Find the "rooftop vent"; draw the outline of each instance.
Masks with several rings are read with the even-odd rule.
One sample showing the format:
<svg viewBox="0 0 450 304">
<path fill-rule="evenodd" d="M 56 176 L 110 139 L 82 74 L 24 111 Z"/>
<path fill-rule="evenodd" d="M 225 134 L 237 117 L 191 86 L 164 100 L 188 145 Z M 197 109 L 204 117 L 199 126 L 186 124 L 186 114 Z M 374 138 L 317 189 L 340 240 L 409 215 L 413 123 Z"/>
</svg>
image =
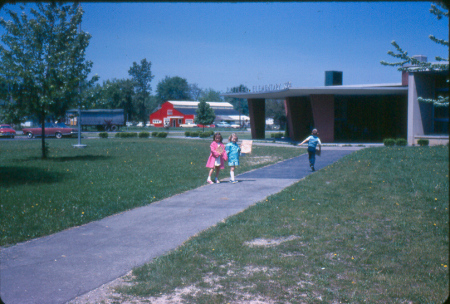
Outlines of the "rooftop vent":
<svg viewBox="0 0 450 304">
<path fill-rule="evenodd" d="M 421 55 L 416 55 L 412 56 L 412 58 L 416 59 L 421 62 L 427 62 L 427 56 Z"/>
<path fill-rule="evenodd" d="M 343 72 L 339 71 L 325 71 L 325 86 L 343 85 Z"/>
</svg>

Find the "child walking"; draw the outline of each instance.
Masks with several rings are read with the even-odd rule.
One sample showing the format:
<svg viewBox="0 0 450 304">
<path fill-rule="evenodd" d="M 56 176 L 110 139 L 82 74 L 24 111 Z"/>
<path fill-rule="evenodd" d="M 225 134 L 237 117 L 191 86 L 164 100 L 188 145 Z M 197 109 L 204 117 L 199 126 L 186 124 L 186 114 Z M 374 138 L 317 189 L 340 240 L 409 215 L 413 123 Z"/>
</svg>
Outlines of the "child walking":
<svg viewBox="0 0 450 304">
<path fill-rule="evenodd" d="M 314 168 L 315 162 L 316 146 L 319 145 L 319 154 L 321 150 L 321 142 L 318 136 L 318 132 L 316 128 L 312 130 L 312 135 L 307 138 L 301 143 L 300 142 L 299 146 L 305 143 L 306 142 L 308 142 L 308 151 L 310 166 L 313 172 L 314 170 L 315 172 L 315 166 Z"/>
<path fill-rule="evenodd" d="M 211 176 L 215 169 L 215 183 L 220 183 L 218 177 L 220 169 L 224 169 L 224 161 L 228 160 L 224 145 L 222 142 L 223 138 L 220 133 L 215 133 L 213 137 L 213 141 L 210 146 L 211 152 L 205 167 L 210 168 L 209 174 L 207 179 L 207 183 L 212 184 Z"/>
<path fill-rule="evenodd" d="M 241 149 L 238 145 L 237 143 L 238 139 L 237 135 L 234 133 L 229 136 L 229 144 L 228 142 L 225 148 L 228 158 L 228 164 L 231 168 L 230 169 L 230 182 L 233 183 L 237 183 L 237 181 L 235 181 L 235 167 L 239 165 L 239 158 Z"/>
</svg>

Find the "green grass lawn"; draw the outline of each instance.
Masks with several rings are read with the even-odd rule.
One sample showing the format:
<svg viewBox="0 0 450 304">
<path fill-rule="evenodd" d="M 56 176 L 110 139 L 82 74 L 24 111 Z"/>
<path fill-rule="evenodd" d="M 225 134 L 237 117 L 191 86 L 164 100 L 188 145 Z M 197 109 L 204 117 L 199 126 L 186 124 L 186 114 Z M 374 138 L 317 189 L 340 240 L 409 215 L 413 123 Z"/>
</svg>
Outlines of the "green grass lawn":
<svg viewBox="0 0 450 304">
<path fill-rule="evenodd" d="M 181 298 L 184 303 L 243 303 L 252 300 L 261 303 L 443 303 L 448 296 L 449 280 L 448 266 L 449 250 L 449 210 L 448 147 L 418 147 L 386 148 L 366 148 L 354 153 L 340 161 L 309 176 L 305 179 L 192 238 L 175 250 L 133 271 L 132 286 L 123 286 L 117 289 L 124 297 L 135 297 L 143 302 L 159 299 Z"/>
<path fill-rule="evenodd" d="M 209 170 L 205 166 L 209 153 L 210 140 L 164 139 L 159 138 L 141 139 L 102 139 L 82 140 L 88 146 L 84 149 L 78 149 L 71 146 L 78 143 L 76 139 L 49 140 L 49 159 L 41 160 L 41 140 L 26 140 L 4 141 L 0 142 L 0 201 L 1 221 L 0 225 L 1 237 L 0 244 L 4 246 L 46 235 L 153 202 L 204 185 Z M 238 169 L 239 173 L 305 153 L 304 149 L 255 146 L 252 154 L 241 158 L 242 164 Z M 228 166 L 218 177 L 223 178 L 230 176 Z"/>
</svg>

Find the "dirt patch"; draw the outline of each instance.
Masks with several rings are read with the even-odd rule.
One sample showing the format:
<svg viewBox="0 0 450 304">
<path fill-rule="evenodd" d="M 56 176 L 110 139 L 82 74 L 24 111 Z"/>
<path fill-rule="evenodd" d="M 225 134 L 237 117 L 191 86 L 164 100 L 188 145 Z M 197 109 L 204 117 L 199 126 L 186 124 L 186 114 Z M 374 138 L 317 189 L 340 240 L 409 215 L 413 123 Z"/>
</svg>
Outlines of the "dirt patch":
<svg viewBox="0 0 450 304">
<path fill-rule="evenodd" d="M 270 163 L 280 161 L 281 159 L 280 157 L 272 156 L 257 156 L 253 157 L 250 157 L 245 160 L 247 165 L 254 165 Z"/>
<path fill-rule="evenodd" d="M 287 242 L 301 238 L 298 236 L 289 236 L 289 237 L 273 239 L 265 239 L 261 238 L 252 240 L 253 241 L 245 242 L 244 241 L 244 245 L 251 247 L 272 247 L 277 246 L 285 242 Z"/>
</svg>

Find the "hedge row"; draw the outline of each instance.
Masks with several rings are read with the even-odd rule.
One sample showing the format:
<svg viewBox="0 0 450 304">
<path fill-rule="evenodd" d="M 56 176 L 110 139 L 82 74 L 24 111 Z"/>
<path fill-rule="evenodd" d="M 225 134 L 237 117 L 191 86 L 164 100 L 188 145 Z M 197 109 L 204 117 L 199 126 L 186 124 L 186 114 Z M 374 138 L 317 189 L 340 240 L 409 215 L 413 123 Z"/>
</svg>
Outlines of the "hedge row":
<svg viewBox="0 0 450 304">
<path fill-rule="evenodd" d="M 407 144 L 407 140 L 403 138 L 394 139 L 392 138 L 387 138 L 383 140 L 384 145 L 387 146 L 406 146 Z"/>
<path fill-rule="evenodd" d="M 200 131 L 185 131 L 185 136 L 188 137 L 197 137 L 204 138 L 209 137 L 213 135 L 214 135 L 214 131 L 210 130 L 204 132 Z"/>
<path fill-rule="evenodd" d="M 271 133 L 271 138 L 274 138 L 279 139 L 283 137 L 285 135 L 281 132 L 277 132 L 279 133 Z"/>
<path fill-rule="evenodd" d="M 162 138 L 166 138 L 168 134 L 167 132 L 157 132 L 155 131 L 151 133 L 151 136 L 154 137 Z"/>
<path fill-rule="evenodd" d="M 115 134 L 115 137 L 118 138 L 132 138 L 136 137 L 143 138 L 148 138 L 150 137 L 150 133 L 145 131 L 137 133 L 133 132 L 120 132 Z M 102 132 L 98 134 L 100 138 L 108 138 L 109 134 L 106 132 Z M 156 136 L 159 137 L 166 137 L 167 135 L 167 133 L 163 132 L 160 133 L 165 133 L 165 136 Z M 158 132 L 153 132 L 156 133 Z"/>
<path fill-rule="evenodd" d="M 129 138 L 138 137 L 138 134 L 134 132 L 118 132 L 120 133 L 116 133 L 115 136 L 117 138 Z"/>
</svg>

